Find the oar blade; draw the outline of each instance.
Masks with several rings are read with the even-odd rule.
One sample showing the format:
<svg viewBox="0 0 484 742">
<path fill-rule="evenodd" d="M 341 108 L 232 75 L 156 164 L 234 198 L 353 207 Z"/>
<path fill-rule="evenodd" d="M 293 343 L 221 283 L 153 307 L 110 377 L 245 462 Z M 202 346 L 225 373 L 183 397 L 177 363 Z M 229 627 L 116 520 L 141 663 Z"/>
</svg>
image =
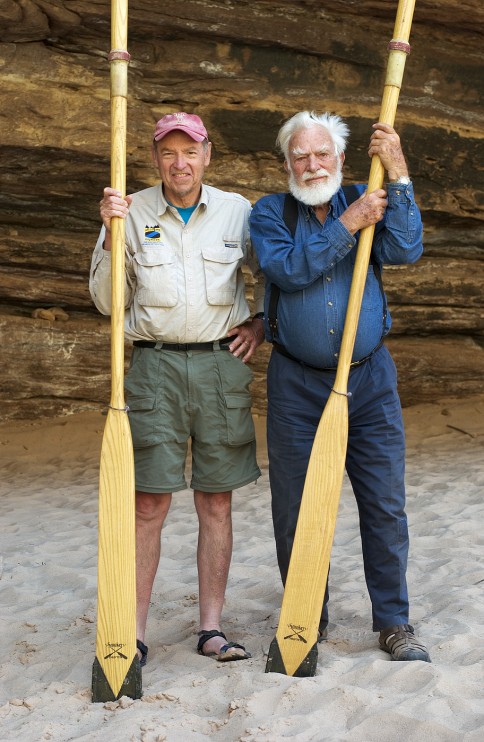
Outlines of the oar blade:
<svg viewBox="0 0 484 742">
<path fill-rule="evenodd" d="M 317 658 L 317 636 L 329 567 L 329 563 L 344 472 L 348 433 L 348 405 L 346 395 L 332 392 L 325 407 L 315 438 L 308 467 L 288 573 L 284 593 L 277 633 L 269 651 L 266 672 L 281 672 L 288 675 L 298 676 L 315 675 Z"/>
<path fill-rule="evenodd" d="M 127 695 L 133 698 L 141 698 L 141 672 L 136 647 L 136 584 L 135 561 L 135 494 L 133 449 L 127 411 L 109 409 L 101 449 L 99 496 L 98 606 L 97 621 L 96 657 L 93 667 L 92 690 L 94 702 L 103 702 Z"/>
<path fill-rule="evenodd" d="M 318 657 L 317 644 L 314 644 L 310 650 L 305 656 L 300 666 L 294 672 L 288 672 L 282 656 L 277 637 L 275 637 L 272 641 L 269 649 L 265 672 L 268 673 L 278 673 L 287 675 L 291 675 L 295 677 L 311 677 L 315 675 L 317 667 L 317 661 Z"/>
<path fill-rule="evenodd" d="M 107 678 L 100 663 L 96 657 L 93 664 L 92 677 L 92 698 L 93 702 L 100 702 L 104 703 L 117 700 L 123 696 L 129 697 L 133 699 L 139 699 L 142 695 L 142 679 L 140 663 L 138 656 L 135 656 L 118 692 L 117 695 L 113 692 L 111 682 Z"/>
</svg>

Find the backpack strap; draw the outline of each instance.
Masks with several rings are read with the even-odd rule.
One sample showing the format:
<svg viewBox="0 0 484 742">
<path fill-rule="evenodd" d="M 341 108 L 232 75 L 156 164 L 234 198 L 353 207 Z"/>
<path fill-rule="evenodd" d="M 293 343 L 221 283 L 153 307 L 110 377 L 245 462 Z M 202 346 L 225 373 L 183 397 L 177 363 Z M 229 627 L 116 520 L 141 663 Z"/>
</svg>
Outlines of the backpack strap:
<svg viewBox="0 0 484 742">
<path fill-rule="evenodd" d="M 290 232 L 294 239 L 298 221 L 298 202 L 291 193 L 287 193 L 285 197 L 283 211 L 283 219 Z M 271 284 L 271 290 L 268 309 L 268 322 L 273 341 L 276 338 L 278 322 L 277 317 L 277 308 L 280 292 L 280 288 L 275 284 Z M 348 206 L 359 198 L 358 188 L 354 185 L 347 185 L 342 187 L 346 200 Z M 381 274 L 378 265 L 378 278 L 382 291 Z M 386 318 L 386 303 L 385 306 L 385 314 L 384 321 Z"/>
<path fill-rule="evenodd" d="M 358 190 L 357 186 L 352 184 L 353 185 L 346 185 L 342 186 L 342 189 L 346 198 L 347 206 L 349 206 L 361 196 Z"/>
<path fill-rule="evenodd" d="M 290 192 L 285 195 L 283 214 L 284 221 L 290 232 L 292 237 L 294 238 L 297 226 L 298 220 L 298 203 L 294 196 Z"/>
<path fill-rule="evenodd" d="M 294 239 L 298 221 L 298 205 L 297 201 L 291 193 L 287 193 L 285 196 L 283 211 L 283 219 L 290 232 Z M 271 284 L 271 289 L 268 310 L 268 322 L 273 341 L 277 335 L 277 327 L 278 323 L 277 316 L 277 308 L 280 292 L 280 287 L 276 284 Z"/>
</svg>

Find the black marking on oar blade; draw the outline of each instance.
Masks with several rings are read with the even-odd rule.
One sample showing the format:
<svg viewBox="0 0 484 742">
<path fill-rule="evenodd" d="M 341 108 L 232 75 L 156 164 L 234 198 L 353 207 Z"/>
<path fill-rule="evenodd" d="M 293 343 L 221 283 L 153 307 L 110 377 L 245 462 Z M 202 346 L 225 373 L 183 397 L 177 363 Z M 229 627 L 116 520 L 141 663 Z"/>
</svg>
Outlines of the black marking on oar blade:
<svg viewBox="0 0 484 742">
<path fill-rule="evenodd" d="M 288 674 L 286 670 L 277 639 L 278 638 L 274 638 L 271 643 L 268 654 L 265 672 L 267 673 L 274 672 L 286 675 Z M 313 677 L 316 672 L 318 655 L 317 642 L 313 646 L 293 675 L 295 677 Z"/>
<path fill-rule="evenodd" d="M 100 663 L 96 657 L 93 664 L 92 679 L 92 702 L 96 703 L 101 702 L 115 701 L 123 696 L 127 696 L 133 699 L 140 699 L 142 696 L 142 672 L 138 656 L 136 655 L 124 680 L 117 696 L 115 696 Z"/>
</svg>

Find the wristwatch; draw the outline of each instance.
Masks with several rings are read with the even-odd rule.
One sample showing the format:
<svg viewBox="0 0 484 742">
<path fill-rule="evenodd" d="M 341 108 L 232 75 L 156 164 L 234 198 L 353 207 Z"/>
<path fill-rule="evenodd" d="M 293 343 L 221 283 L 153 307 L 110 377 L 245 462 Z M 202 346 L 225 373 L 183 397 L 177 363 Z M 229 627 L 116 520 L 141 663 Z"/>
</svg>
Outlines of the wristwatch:
<svg viewBox="0 0 484 742">
<path fill-rule="evenodd" d="M 259 312 L 254 315 L 253 319 L 257 319 L 264 320 L 264 314 L 263 312 Z"/>
<path fill-rule="evenodd" d="M 400 185 L 408 185 L 412 182 L 409 176 L 399 176 L 397 179 L 389 181 L 389 184 Z"/>
</svg>

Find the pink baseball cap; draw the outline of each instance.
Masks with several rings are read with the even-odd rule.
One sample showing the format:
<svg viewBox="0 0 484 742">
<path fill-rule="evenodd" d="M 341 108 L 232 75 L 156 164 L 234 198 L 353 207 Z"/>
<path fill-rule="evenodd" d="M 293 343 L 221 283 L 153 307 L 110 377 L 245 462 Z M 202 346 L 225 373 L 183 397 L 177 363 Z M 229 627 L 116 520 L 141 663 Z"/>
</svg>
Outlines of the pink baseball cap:
<svg viewBox="0 0 484 742">
<path fill-rule="evenodd" d="M 158 121 L 155 128 L 154 136 L 154 140 L 158 141 L 174 130 L 183 131 L 196 141 L 201 142 L 208 139 L 208 134 L 202 120 L 196 115 L 183 112 L 179 112 L 171 114 L 167 114 Z"/>
</svg>

